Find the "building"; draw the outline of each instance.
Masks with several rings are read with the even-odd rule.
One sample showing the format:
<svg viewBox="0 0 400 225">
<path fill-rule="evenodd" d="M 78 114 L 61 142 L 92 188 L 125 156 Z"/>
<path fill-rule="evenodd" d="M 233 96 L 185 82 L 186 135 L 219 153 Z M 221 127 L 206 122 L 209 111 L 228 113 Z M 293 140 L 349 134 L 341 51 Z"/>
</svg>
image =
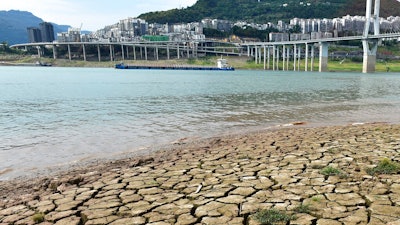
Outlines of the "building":
<svg viewBox="0 0 400 225">
<path fill-rule="evenodd" d="M 28 35 L 28 39 L 30 43 L 45 42 L 52 42 L 55 40 L 54 29 L 52 24 L 47 22 L 44 22 L 39 24 L 39 28 L 35 27 L 28 27 L 27 29 Z"/>
<path fill-rule="evenodd" d="M 67 32 L 58 33 L 57 36 L 57 41 L 60 42 L 80 42 L 82 41 L 81 36 L 81 29 L 79 28 L 73 28 L 69 27 Z"/>
<path fill-rule="evenodd" d="M 27 29 L 28 35 L 28 39 L 30 43 L 35 43 L 42 42 L 41 30 L 39 28 L 35 27 L 28 27 Z"/>
<path fill-rule="evenodd" d="M 42 38 L 42 42 L 53 42 L 55 39 L 54 33 L 54 29 L 52 24 L 47 22 L 44 22 L 39 24 Z"/>
</svg>

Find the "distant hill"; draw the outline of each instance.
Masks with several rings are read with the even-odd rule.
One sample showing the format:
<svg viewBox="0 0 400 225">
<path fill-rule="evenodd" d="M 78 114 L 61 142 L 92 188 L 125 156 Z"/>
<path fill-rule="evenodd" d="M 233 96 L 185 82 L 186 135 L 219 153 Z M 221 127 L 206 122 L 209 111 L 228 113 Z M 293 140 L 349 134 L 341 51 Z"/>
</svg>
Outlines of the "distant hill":
<svg viewBox="0 0 400 225">
<path fill-rule="evenodd" d="M 12 10 L 8 11 L 0 11 L 0 42 L 6 42 L 10 45 L 21 43 L 28 43 L 27 27 L 39 27 L 39 25 L 43 20 L 29 12 L 23 11 Z M 54 28 L 55 35 L 60 32 L 66 32 L 70 26 L 66 25 L 61 25 L 53 24 Z"/>
<path fill-rule="evenodd" d="M 149 22 L 168 23 L 191 22 L 199 21 L 204 18 L 224 19 L 233 21 L 242 20 L 259 23 L 274 22 L 280 20 L 287 21 L 294 17 L 303 18 L 328 18 L 341 17 L 347 15 L 365 15 L 365 0 L 306 0 L 302 1 L 296 0 L 206 0 L 198 0 L 193 6 L 181 9 L 174 9 L 166 11 L 145 13 L 139 16 Z M 400 2 L 396 0 L 381 0 L 381 17 L 394 16 L 400 16 Z"/>
</svg>

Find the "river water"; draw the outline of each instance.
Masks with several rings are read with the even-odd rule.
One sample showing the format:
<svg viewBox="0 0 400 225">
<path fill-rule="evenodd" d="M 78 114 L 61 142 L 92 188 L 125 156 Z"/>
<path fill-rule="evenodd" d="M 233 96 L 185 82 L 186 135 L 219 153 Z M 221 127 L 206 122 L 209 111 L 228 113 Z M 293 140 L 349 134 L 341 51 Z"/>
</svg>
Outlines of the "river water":
<svg viewBox="0 0 400 225">
<path fill-rule="evenodd" d="M 220 71 L 171 71 L 149 70 L 117 70 L 109 68 L 5 67 L 0 67 L 0 180 L 6 180 L 17 176 L 37 174 L 58 167 L 83 163 L 90 160 L 110 158 L 145 149 L 150 146 L 156 146 L 170 143 L 181 138 L 195 139 L 267 128 L 296 121 L 304 121 L 312 125 L 328 125 L 364 122 L 400 122 L 400 74 L 380 73 L 369 75 L 358 73 L 335 73 L 248 71 L 240 70 L 232 72 Z"/>
</svg>

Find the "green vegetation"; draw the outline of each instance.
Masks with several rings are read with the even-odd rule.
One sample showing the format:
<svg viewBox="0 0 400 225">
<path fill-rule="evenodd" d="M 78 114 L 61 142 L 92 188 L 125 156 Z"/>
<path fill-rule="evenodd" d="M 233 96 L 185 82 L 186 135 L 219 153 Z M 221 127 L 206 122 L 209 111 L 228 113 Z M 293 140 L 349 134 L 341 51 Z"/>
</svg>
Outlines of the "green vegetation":
<svg viewBox="0 0 400 225">
<path fill-rule="evenodd" d="M 279 0 L 262 0 L 258 1 L 252 0 L 221 0 L 217 1 L 211 0 L 198 0 L 193 6 L 180 9 L 174 9 L 166 11 L 146 13 L 138 16 L 150 22 L 165 23 L 196 22 L 206 18 L 224 19 L 233 21 L 244 20 L 250 22 L 262 23 L 269 22 L 275 22 L 279 20 L 288 21 L 293 18 L 328 18 L 341 17 L 345 15 L 365 15 L 365 0 L 335 0 L 327 1 L 321 0 L 305 1 L 289 0 L 285 1 Z M 396 16 L 400 16 L 400 6 L 396 0 L 386 0 L 381 3 L 381 17 Z"/>
<path fill-rule="evenodd" d="M 317 196 L 313 196 L 311 199 L 311 201 L 316 202 L 321 202 L 322 198 L 320 195 L 315 195 Z"/>
<path fill-rule="evenodd" d="M 295 211 L 299 213 L 310 213 L 311 209 L 310 210 L 310 205 L 306 204 L 303 204 L 299 205 L 299 206 L 295 208 Z"/>
<path fill-rule="evenodd" d="M 392 161 L 386 158 L 380 161 L 376 167 L 367 169 L 367 173 L 372 176 L 379 174 L 396 174 L 400 173 L 400 164 Z"/>
<path fill-rule="evenodd" d="M 265 225 L 273 225 L 279 223 L 285 222 L 286 223 L 290 221 L 295 219 L 295 216 L 291 215 L 288 215 L 282 212 L 275 209 L 271 209 L 267 210 L 262 210 L 253 215 L 253 219 L 259 222 L 260 224 Z"/>
<path fill-rule="evenodd" d="M 324 168 L 319 172 L 323 175 L 328 176 L 332 176 L 341 175 L 343 172 L 338 169 L 331 166 L 328 166 Z"/>
<path fill-rule="evenodd" d="M 44 222 L 44 215 L 45 217 L 44 213 L 37 213 L 32 216 L 32 220 L 36 223 L 40 223 Z"/>
</svg>

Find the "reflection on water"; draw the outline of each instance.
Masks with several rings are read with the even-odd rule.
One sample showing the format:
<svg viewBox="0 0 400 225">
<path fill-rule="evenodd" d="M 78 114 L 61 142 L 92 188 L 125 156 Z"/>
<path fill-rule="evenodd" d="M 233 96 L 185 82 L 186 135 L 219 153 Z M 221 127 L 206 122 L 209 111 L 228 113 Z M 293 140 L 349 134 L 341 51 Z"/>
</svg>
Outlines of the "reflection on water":
<svg viewBox="0 0 400 225">
<path fill-rule="evenodd" d="M 92 159 L 111 156 L 123 152 L 171 142 L 183 137 L 204 137 L 261 128 L 296 121 L 307 121 L 313 124 L 340 124 L 376 121 L 399 122 L 400 104 L 400 76 L 393 74 L 380 74 L 370 75 L 350 73 L 317 73 L 246 71 L 224 72 L 196 71 L 123 71 L 110 69 L 2 67 L 0 76 L 0 180 L 53 166 L 72 163 L 84 159 Z"/>
</svg>

